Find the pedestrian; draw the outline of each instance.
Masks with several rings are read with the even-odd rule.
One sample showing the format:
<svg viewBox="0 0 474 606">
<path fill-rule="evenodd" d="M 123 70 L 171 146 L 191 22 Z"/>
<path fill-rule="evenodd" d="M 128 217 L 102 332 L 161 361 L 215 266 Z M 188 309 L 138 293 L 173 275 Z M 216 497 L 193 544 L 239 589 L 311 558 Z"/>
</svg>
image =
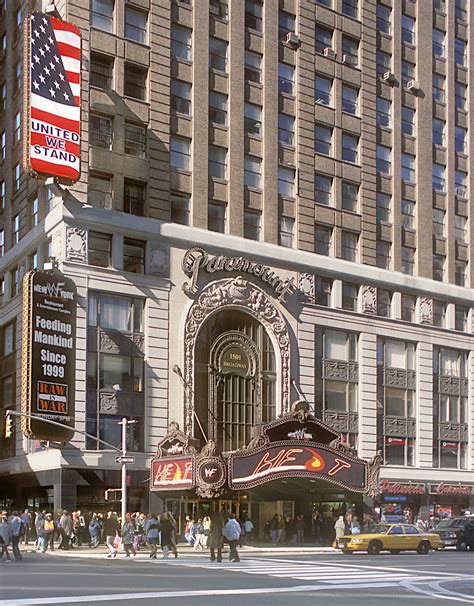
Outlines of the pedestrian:
<svg viewBox="0 0 474 606">
<path fill-rule="evenodd" d="M 193 523 L 189 515 L 186 515 L 184 529 L 183 533 L 185 539 L 191 547 L 192 546 L 194 542 L 191 533 L 191 528 Z"/>
<path fill-rule="evenodd" d="M 297 546 L 297 538 L 296 519 L 288 517 L 285 526 L 287 543 L 290 542 L 292 546 Z"/>
<path fill-rule="evenodd" d="M 175 526 L 174 519 L 170 513 L 171 512 L 164 512 L 160 517 L 160 521 L 161 533 L 160 540 L 163 553 L 163 558 L 168 559 L 170 549 L 174 554 L 175 558 L 179 557 L 178 556 L 175 539 Z"/>
<path fill-rule="evenodd" d="M 191 533 L 194 539 L 193 551 L 197 551 L 197 549 L 204 550 L 203 544 L 204 528 L 200 517 L 193 525 L 191 529 Z"/>
<path fill-rule="evenodd" d="M 20 541 L 24 531 L 24 524 L 19 515 L 17 511 L 13 511 L 9 523 L 9 529 L 11 540 L 13 554 L 16 561 L 21 561 L 23 558 L 19 547 Z"/>
<path fill-rule="evenodd" d="M 29 509 L 25 509 L 23 513 L 21 514 L 20 518 L 24 525 L 22 528 L 23 530 L 22 539 L 23 537 L 23 544 L 28 545 L 28 541 L 32 526 L 32 516 Z"/>
<path fill-rule="evenodd" d="M 254 527 L 254 525 L 250 518 L 247 517 L 244 522 L 243 527 L 243 528 L 245 532 L 245 539 L 246 544 L 250 544 L 252 542 Z"/>
<path fill-rule="evenodd" d="M 52 552 L 54 549 L 54 537 L 57 530 L 56 524 L 51 513 L 46 513 L 44 520 L 44 540 L 42 553 L 46 553 L 48 546 Z"/>
<path fill-rule="evenodd" d="M 8 549 L 11 542 L 11 537 L 10 530 L 8 522 L 7 513 L 3 511 L 0 515 L 0 546 L 1 550 L 0 555 L 0 561 L 5 554 L 6 563 L 10 563 L 11 561 L 10 555 Z"/>
<path fill-rule="evenodd" d="M 282 541 L 283 535 L 285 528 L 285 522 L 282 516 L 276 513 L 273 518 L 270 526 L 271 534 L 271 539 L 273 544 L 276 544 Z"/>
<path fill-rule="evenodd" d="M 59 523 L 59 528 L 61 539 L 60 548 L 63 550 L 67 550 L 70 548 L 70 544 L 73 534 L 73 529 L 72 518 L 67 510 L 63 510 Z"/>
<path fill-rule="evenodd" d="M 345 527 L 344 516 L 340 515 L 336 521 L 334 525 L 334 529 L 336 534 L 336 539 L 344 535 L 345 533 Z"/>
<path fill-rule="evenodd" d="M 304 516 L 302 515 L 298 515 L 296 519 L 297 544 L 298 545 L 303 545 L 304 543 L 304 537 L 305 525 Z"/>
<path fill-rule="evenodd" d="M 134 556 L 136 556 L 136 552 L 133 547 L 133 544 L 135 527 L 132 520 L 131 514 L 127 513 L 123 524 L 121 530 L 122 544 L 126 554 L 125 557 L 130 558 L 130 552 L 132 552 Z"/>
<path fill-rule="evenodd" d="M 217 561 L 218 562 L 222 562 L 223 534 L 223 520 L 220 512 L 214 512 L 211 516 L 210 532 L 208 542 L 210 550 L 210 558 L 211 562 Z"/>
<path fill-rule="evenodd" d="M 75 517 L 75 521 L 74 528 L 77 542 L 77 546 L 81 547 L 83 542 L 89 542 L 89 540 L 86 536 L 86 525 L 85 518 L 81 511 L 82 510 L 77 510 Z"/>
<path fill-rule="evenodd" d="M 107 517 L 104 521 L 104 535 L 106 539 L 106 545 L 109 550 L 109 552 L 107 556 L 108 558 L 117 556 L 117 550 L 115 546 L 116 541 L 119 534 L 119 524 L 116 516 L 113 511 L 108 511 Z"/>
<path fill-rule="evenodd" d="M 209 516 L 205 516 L 203 519 L 203 537 L 202 541 L 204 548 L 207 548 L 208 541 L 210 533 L 210 531 L 211 521 Z"/>
<path fill-rule="evenodd" d="M 229 562 L 241 562 L 237 551 L 237 545 L 240 537 L 241 531 L 240 525 L 236 519 L 235 514 L 231 513 L 227 522 L 224 527 L 223 533 L 229 543 L 230 550 L 229 557 Z"/>
<path fill-rule="evenodd" d="M 35 526 L 37 539 L 36 542 L 36 548 L 38 552 L 43 551 L 44 545 L 44 518 L 45 512 L 38 512 L 35 521 Z"/>
<path fill-rule="evenodd" d="M 146 520 L 145 525 L 146 538 L 147 542 L 150 547 L 150 559 L 157 559 L 157 554 L 158 546 L 160 542 L 160 525 L 156 514 L 153 513 L 148 515 L 148 519 Z"/>
<path fill-rule="evenodd" d="M 353 535 L 362 533 L 361 532 L 361 527 L 359 522 L 357 516 L 353 516 L 351 524 L 351 534 Z"/>
<path fill-rule="evenodd" d="M 91 539 L 91 544 L 92 548 L 98 547 L 100 538 L 101 530 L 101 526 L 98 519 L 97 515 L 93 514 L 91 521 L 89 523 L 89 532 Z"/>
</svg>

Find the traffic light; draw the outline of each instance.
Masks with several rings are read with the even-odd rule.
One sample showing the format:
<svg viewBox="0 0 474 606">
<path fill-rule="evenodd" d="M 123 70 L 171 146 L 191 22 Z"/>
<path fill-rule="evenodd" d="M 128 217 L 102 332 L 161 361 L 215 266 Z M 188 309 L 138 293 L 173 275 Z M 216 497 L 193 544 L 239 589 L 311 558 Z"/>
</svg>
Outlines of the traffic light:
<svg viewBox="0 0 474 606">
<path fill-rule="evenodd" d="M 10 438 L 13 436 L 13 432 L 14 422 L 12 418 L 13 417 L 7 416 L 5 422 L 5 438 Z"/>
</svg>

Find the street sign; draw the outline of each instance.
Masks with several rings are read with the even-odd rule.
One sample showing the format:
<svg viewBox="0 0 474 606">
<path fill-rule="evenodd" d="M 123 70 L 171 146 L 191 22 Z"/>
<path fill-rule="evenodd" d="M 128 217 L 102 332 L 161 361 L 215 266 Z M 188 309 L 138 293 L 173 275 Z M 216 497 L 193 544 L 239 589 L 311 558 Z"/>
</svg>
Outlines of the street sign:
<svg viewBox="0 0 474 606">
<path fill-rule="evenodd" d="M 129 463 L 131 464 L 135 462 L 135 457 L 130 456 L 130 457 L 123 456 L 119 456 L 115 458 L 116 462 L 121 464 L 125 463 Z"/>
</svg>

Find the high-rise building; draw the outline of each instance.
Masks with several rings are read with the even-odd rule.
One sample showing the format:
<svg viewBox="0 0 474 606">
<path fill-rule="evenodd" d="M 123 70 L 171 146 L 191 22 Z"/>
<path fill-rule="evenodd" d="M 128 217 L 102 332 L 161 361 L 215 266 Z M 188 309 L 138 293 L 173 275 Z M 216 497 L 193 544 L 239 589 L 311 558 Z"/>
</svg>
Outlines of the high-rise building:
<svg viewBox="0 0 474 606">
<path fill-rule="evenodd" d="M 118 446 L 122 416 L 138 422 L 130 429 L 129 446 L 136 459 L 129 472 L 131 510 L 147 508 L 149 461 L 171 420 L 202 443 L 209 437 L 223 453 L 242 448 L 252 438 L 252 428 L 290 410 L 292 402 L 305 397 L 320 420 L 337 430 L 364 460 L 382 452 L 382 494 L 372 505 L 387 515 L 444 515 L 474 508 L 474 410 L 473 311 L 474 249 L 470 242 L 474 216 L 468 202 L 474 180 L 468 157 L 474 142 L 473 4 L 465 0 L 98 0 L 57 0 L 59 16 L 76 24 L 82 32 L 82 174 L 75 186 L 59 189 L 22 173 L 22 22 L 29 10 L 44 10 L 50 1 L 2 0 L 0 8 L 0 267 L 2 289 L 0 312 L 0 408 L 20 408 L 22 275 L 53 257 L 78 286 L 76 426 Z M 15 440 L 0 439 L 0 505 L 108 508 L 104 490 L 120 486 L 115 454 L 77 433 L 66 448 L 25 439 L 17 427 Z M 310 514 L 315 508 L 343 510 L 362 506 L 353 494 L 325 483 L 261 493 L 249 491 L 226 493 L 227 505 L 262 524 L 273 512 Z M 245 376 L 223 373 L 218 356 L 226 343 L 244 348 L 254 370 Z M 183 515 L 202 506 L 195 493 L 170 494 L 163 504 Z"/>
</svg>

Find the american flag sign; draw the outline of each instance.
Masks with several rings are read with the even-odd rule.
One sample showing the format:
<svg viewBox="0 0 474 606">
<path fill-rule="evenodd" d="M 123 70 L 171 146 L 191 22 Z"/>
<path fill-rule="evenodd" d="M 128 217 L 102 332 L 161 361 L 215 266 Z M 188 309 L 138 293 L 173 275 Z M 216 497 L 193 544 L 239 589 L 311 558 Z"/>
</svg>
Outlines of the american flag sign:
<svg viewBox="0 0 474 606">
<path fill-rule="evenodd" d="M 54 17 L 38 12 L 34 12 L 29 16 L 25 29 L 25 51 L 26 61 L 24 75 L 25 115 L 24 160 L 25 170 L 38 177 L 56 177 L 61 182 L 70 184 L 78 180 L 80 174 L 81 120 L 80 94 L 81 82 L 81 34 L 77 27 Z"/>
</svg>

